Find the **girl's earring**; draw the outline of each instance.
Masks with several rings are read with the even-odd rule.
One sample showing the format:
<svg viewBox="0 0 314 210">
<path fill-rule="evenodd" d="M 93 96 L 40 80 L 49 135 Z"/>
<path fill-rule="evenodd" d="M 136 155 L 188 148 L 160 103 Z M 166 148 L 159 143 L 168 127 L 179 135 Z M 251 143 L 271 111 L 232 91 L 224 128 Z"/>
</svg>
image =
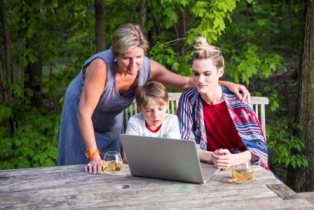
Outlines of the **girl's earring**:
<svg viewBox="0 0 314 210">
<path fill-rule="evenodd" d="M 114 62 L 117 62 L 116 58 L 115 60 L 114 58 Z"/>
</svg>

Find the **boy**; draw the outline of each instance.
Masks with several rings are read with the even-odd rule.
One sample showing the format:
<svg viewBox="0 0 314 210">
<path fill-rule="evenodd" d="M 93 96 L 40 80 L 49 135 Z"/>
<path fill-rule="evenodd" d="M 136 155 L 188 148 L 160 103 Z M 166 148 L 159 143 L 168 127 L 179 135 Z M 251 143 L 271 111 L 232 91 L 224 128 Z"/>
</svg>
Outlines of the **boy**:
<svg viewBox="0 0 314 210">
<path fill-rule="evenodd" d="M 178 120 L 177 116 L 172 114 L 167 114 L 168 105 L 169 105 L 168 97 L 168 93 L 164 85 L 158 82 L 154 81 L 149 81 L 142 86 L 137 88 L 135 95 L 138 111 L 139 113 L 136 114 L 129 119 L 127 127 L 125 134 L 131 135 L 135 135 L 155 137 L 172 138 L 177 139 L 181 139 Z M 127 158 L 124 152 L 124 162 L 127 163 Z"/>
<path fill-rule="evenodd" d="M 142 86 L 137 88 L 135 97 L 139 113 L 131 117 L 128 122 L 127 128 L 125 133 L 131 135 L 135 135 L 156 137 L 171 138 L 180 139 L 180 134 L 178 120 L 177 116 L 172 114 L 167 114 L 168 104 L 169 106 L 168 97 L 168 93 L 165 87 L 161 83 L 153 81 L 149 81 Z"/>
</svg>

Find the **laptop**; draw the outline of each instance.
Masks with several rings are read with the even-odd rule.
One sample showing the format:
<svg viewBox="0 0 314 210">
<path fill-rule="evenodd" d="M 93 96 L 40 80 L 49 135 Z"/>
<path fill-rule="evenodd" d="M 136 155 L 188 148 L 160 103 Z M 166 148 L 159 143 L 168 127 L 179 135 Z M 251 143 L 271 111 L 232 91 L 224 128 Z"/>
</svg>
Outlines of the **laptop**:
<svg viewBox="0 0 314 210">
<path fill-rule="evenodd" d="M 161 179 L 184 182 L 200 184 L 204 184 L 214 176 L 220 169 L 216 168 L 214 165 L 206 163 L 200 163 L 196 146 L 194 141 L 154 137 L 150 137 L 140 136 L 121 134 L 121 140 L 124 152 L 126 153 L 130 170 L 132 176 Z"/>
</svg>

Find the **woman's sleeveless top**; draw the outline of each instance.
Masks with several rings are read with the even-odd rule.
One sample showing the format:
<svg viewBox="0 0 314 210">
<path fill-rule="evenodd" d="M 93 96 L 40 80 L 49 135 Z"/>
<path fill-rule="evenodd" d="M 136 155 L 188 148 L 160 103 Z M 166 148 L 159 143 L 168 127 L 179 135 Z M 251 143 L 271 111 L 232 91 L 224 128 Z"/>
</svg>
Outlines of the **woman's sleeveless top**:
<svg viewBox="0 0 314 210">
<path fill-rule="evenodd" d="M 96 58 L 101 58 L 106 63 L 107 69 L 107 76 L 104 89 L 101 95 L 100 99 L 92 116 L 92 120 L 94 129 L 97 146 L 100 151 L 102 157 L 106 151 L 120 151 L 120 137 L 123 121 L 123 110 L 129 106 L 133 102 L 135 94 L 135 89 L 124 95 L 120 95 L 117 89 L 116 84 L 114 66 L 114 58 L 110 49 L 96 54 L 89 58 L 85 63 L 81 71 L 69 85 L 65 94 L 61 120 L 58 147 L 57 165 L 87 164 L 88 160 L 85 156 L 85 148 L 80 131 L 77 116 L 78 106 L 84 83 L 83 73 L 88 65 Z M 138 86 L 142 86 L 145 82 L 149 80 L 150 74 L 150 59 L 145 56 L 143 64 L 139 71 L 138 82 Z"/>
</svg>

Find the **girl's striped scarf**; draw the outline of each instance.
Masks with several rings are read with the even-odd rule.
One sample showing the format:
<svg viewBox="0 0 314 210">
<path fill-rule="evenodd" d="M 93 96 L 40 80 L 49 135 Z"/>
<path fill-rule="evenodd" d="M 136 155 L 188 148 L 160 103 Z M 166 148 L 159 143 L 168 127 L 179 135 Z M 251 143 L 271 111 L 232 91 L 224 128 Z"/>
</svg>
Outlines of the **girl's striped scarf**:
<svg viewBox="0 0 314 210">
<path fill-rule="evenodd" d="M 259 159 L 254 163 L 260 165 L 269 171 L 268 160 L 268 154 L 265 137 L 259 121 L 251 106 L 249 104 L 241 102 L 233 93 L 226 88 L 222 86 L 223 95 L 231 117 L 240 137 L 247 149 L 251 151 Z M 200 149 L 207 150 L 207 140 L 204 122 L 203 107 L 201 98 L 196 88 L 194 87 L 183 93 L 180 99 L 177 113 L 178 115 L 181 134 L 182 139 L 194 140 Z"/>
</svg>

